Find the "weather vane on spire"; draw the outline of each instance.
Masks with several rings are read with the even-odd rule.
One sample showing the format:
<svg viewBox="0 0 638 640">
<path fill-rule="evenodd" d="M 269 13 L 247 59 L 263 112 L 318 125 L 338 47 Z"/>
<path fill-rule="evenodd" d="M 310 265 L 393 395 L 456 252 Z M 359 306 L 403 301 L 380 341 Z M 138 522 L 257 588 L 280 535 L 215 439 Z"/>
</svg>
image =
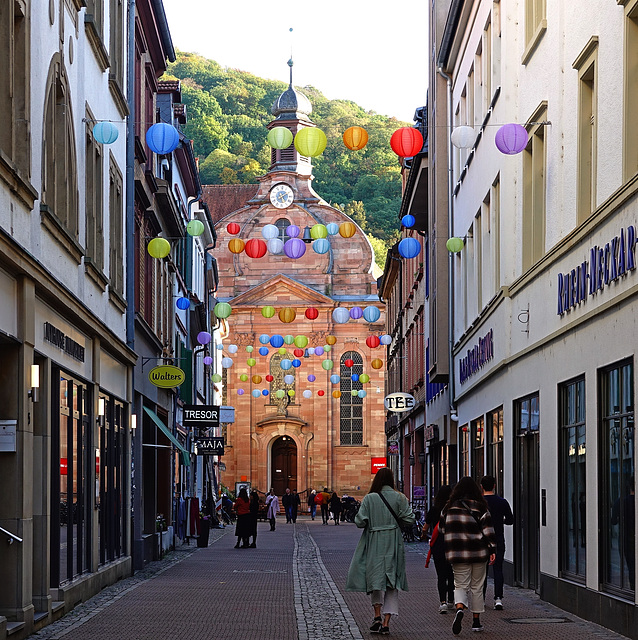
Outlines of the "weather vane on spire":
<svg viewBox="0 0 638 640">
<path fill-rule="evenodd" d="M 289 31 L 291 35 L 290 42 L 290 58 L 287 64 L 290 68 L 290 87 L 292 87 L 292 72 L 293 64 L 292 51 L 293 47 L 292 34 L 293 30 L 292 26 L 289 30 Z"/>
</svg>

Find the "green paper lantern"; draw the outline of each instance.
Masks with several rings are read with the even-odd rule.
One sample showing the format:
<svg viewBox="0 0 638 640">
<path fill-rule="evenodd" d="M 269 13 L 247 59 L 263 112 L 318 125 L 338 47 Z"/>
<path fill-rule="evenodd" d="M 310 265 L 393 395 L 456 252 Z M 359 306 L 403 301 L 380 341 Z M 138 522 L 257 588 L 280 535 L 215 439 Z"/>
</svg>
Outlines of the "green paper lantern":
<svg viewBox="0 0 638 640">
<path fill-rule="evenodd" d="M 326 226 L 322 224 L 314 224 L 310 230 L 310 234 L 312 239 L 320 239 L 328 237 L 328 231 Z"/>
<path fill-rule="evenodd" d="M 278 353 L 281 355 L 286 355 L 287 351 L 286 348 L 282 347 L 280 349 L 279 347 Z"/>
<path fill-rule="evenodd" d="M 454 237 L 448 239 L 446 243 L 446 247 L 450 253 L 457 253 L 461 251 L 464 247 L 464 242 L 462 238 Z"/>
<path fill-rule="evenodd" d="M 278 389 L 275 394 L 277 398 L 283 398 L 285 395 L 285 391 L 281 389 Z"/>
<path fill-rule="evenodd" d="M 329 344 L 325 344 L 323 348 L 326 353 L 330 352 L 332 348 Z"/>
<path fill-rule="evenodd" d="M 327 146 L 327 139 L 324 132 L 317 128 L 306 127 L 298 131 L 294 139 L 294 143 L 295 147 L 300 154 L 307 157 L 315 157 L 321 155 Z"/>
<path fill-rule="evenodd" d="M 277 126 L 270 130 L 267 136 L 267 141 L 270 146 L 275 149 L 286 149 L 293 143 L 293 134 L 287 127 Z"/>
<path fill-rule="evenodd" d="M 369 375 L 364 373 L 359 376 L 359 381 L 364 384 L 369 382 L 370 378 Z"/>
<path fill-rule="evenodd" d="M 358 391 L 356 389 L 352 389 L 351 392 L 351 396 L 353 397 L 357 397 L 358 395 Z"/>
<path fill-rule="evenodd" d="M 307 346 L 308 342 L 308 338 L 303 335 L 299 335 L 294 338 L 294 342 L 295 346 L 301 349 L 303 349 Z"/>
<path fill-rule="evenodd" d="M 256 359 L 254 358 L 248 358 L 246 362 L 249 367 L 253 367 L 256 363 Z"/>
<path fill-rule="evenodd" d="M 187 225 L 186 230 L 189 235 L 194 236 L 199 236 L 203 234 L 205 227 L 203 223 L 199 220 L 193 219 Z"/>
<path fill-rule="evenodd" d="M 271 306 L 266 306 L 262 308 L 261 313 L 264 318 L 269 319 L 275 316 L 276 310 Z"/>
<path fill-rule="evenodd" d="M 290 335 L 286 335 L 285 337 L 284 335 L 284 343 L 288 345 L 292 345 L 295 341 L 295 340 L 294 336 Z"/>
<path fill-rule="evenodd" d="M 240 375 L 240 379 L 243 383 L 244 382 L 248 381 L 248 375 L 246 374 L 242 374 Z"/>
<path fill-rule="evenodd" d="M 334 364 L 332 360 L 328 359 L 324 359 L 322 362 L 322 368 L 325 370 L 330 370 L 333 368 Z"/>
<path fill-rule="evenodd" d="M 148 244 L 147 248 L 149 255 L 154 258 L 161 259 L 169 255 L 171 250 L 171 246 L 167 239 L 161 238 L 153 238 Z"/>
<path fill-rule="evenodd" d="M 225 302 L 221 302 L 216 304 L 213 310 L 215 316 L 221 319 L 224 319 L 230 316 L 232 312 L 232 308 L 231 305 Z"/>
<path fill-rule="evenodd" d="M 212 381 L 216 383 L 221 382 L 222 378 L 222 377 L 220 374 L 216 373 L 212 375 Z"/>
</svg>

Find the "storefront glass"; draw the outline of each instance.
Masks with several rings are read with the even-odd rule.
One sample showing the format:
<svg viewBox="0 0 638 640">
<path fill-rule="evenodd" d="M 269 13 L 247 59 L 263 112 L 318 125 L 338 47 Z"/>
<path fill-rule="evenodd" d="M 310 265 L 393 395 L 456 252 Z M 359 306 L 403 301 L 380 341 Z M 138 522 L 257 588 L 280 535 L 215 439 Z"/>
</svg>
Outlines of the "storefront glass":
<svg viewBox="0 0 638 640">
<path fill-rule="evenodd" d="M 487 414 L 487 436 L 488 440 L 487 457 L 487 474 L 493 476 L 496 480 L 496 493 L 502 496 L 504 491 L 504 456 L 503 433 L 503 407 L 501 406 Z"/>
<path fill-rule="evenodd" d="M 481 415 L 481 417 L 471 422 L 472 452 L 472 472 L 474 479 L 480 482 L 481 477 L 485 474 L 484 467 L 485 450 L 484 429 L 484 419 Z"/>
<path fill-rule="evenodd" d="M 340 361 L 340 389 L 341 393 L 340 402 L 340 445 L 363 445 L 363 398 L 351 395 L 353 390 L 359 392 L 365 386 L 357 379 L 363 372 L 363 362 L 362 357 L 358 352 L 348 351 L 343 354 Z M 346 360 L 352 360 L 354 364 L 350 368 L 345 365 Z"/>
</svg>

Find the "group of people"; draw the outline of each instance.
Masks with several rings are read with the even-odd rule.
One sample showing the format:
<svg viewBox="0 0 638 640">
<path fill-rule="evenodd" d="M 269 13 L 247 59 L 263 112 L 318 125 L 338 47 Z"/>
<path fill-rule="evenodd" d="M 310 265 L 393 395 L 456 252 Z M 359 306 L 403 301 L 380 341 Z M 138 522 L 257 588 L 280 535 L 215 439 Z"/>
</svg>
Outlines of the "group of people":
<svg viewBox="0 0 638 640">
<path fill-rule="evenodd" d="M 319 506 L 323 525 L 328 525 L 331 512 L 335 525 L 339 525 L 341 511 L 342 507 L 341 500 L 335 491 L 331 495 L 326 486 L 322 491 L 318 493 L 313 488 L 309 493 L 307 501 L 308 509 L 312 520 L 315 520 L 317 509 Z"/>
<path fill-rule="evenodd" d="M 249 497 L 247 489 L 244 486 L 239 492 L 236 500 L 233 506 L 237 517 L 235 532 L 237 538 L 237 542 L 234 548 L 256 548 L 257 526 L 259 507 L 259 497 L 257 491 L 252 490 Z M 249 542 L 252 536 L 252 543 Z"/>
<path fill-rule="evenodd" d="M 494 609 L 503 609 L 503 576 L 502 569 L 505 550 L 504 525 L 513 525 L 512 511 L 507 501 L 495 494 L 495 479 L 491 476 L 483 476 L 480 487 L 472 477 L 464 477 L 453 487 L 447 486 L 441 487 L 426 517 L 426 523 L 433 529 L 426 568 L 432 556 L 437 572 L 437 583 L 440 601 L 439 612 L 446 613 L 451 606 L 455 613 L 452 628 L 453 635 L 461 633 L 464 614 L 468 609 L 472 614 L 472 631 L 479 632 L 484 630 L 480 617 L 484 611 L 488 564 L 493 567 L 494 583 Z M 398 615 L 398 590 L 407 590 L 402 528 L 414 524 L 415 516 L 406 496 L 395 489 L 393 472 L 388 468 L 382 468 L 377 473 L 355 519 L 355 523 L 363 532 L 350 565 L 345 590 L 370 593 L 374 616 L 370 631 L 382 635 L 389 634 L 389 625 L 393 615 Z"/>
</svg>

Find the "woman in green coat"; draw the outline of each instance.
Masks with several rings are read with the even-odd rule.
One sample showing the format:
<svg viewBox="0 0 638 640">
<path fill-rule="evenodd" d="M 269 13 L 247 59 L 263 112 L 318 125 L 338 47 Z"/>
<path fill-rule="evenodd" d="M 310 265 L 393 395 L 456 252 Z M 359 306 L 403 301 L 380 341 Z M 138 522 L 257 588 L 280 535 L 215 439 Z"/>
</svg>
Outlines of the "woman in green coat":
<svg viewBox="0 0 638 640">
<path fill-rule="evenodd" d="M 371 485 L 369 493 L 364 498 L 355 519 L 356 526 L 364 529 L 350 565 L 345 590 L 371 593 L 371 600 L 374 611 L 374 619 L 370 630 L 374 633 L 389 634 L 389 623 L 392 615 L 398 615 L 398 590 L 408 590 L 405 568 L 405 557 L 403 537 L 397 519 L 403 524 L 410 525 L 415 522 L 415 516 L 405 495 L 395 490 L 393 473 L 388 467 L 379 469 Z M 396 519 L 382 499 L 381 494 L 395 513 Z"/>
</svg>

